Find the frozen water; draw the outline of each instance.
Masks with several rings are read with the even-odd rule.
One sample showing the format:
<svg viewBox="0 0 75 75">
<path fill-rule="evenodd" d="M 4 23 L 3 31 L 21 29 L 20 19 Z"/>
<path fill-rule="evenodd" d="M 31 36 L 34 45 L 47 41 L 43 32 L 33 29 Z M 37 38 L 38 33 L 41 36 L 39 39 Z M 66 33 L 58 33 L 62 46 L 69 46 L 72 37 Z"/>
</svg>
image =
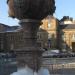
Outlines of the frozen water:
<svg viewBox="0 0 75 75">
<path fill-rule="evenodd" d="M 29 68 L 26 66 L 27 67 L 18 69 L 18 71 L 11 74 L 9 75 L 50 75 L 48 69 L 41 68 L 38 72 L 38 73 L 33 71 L 33 70 Z"/>
<path fill-rule="evenodd" d="M 24 68 L 19 68 L 18 71 L 11 74 L 9 75 L 33 75 L 33 70 L 29 68 L 27 66 Z"/>
<path fill-rule="evenodd" d="M 42 68 L 38 71 L 38 75 L 50 75 L 48 69 Z"/>
</svg>

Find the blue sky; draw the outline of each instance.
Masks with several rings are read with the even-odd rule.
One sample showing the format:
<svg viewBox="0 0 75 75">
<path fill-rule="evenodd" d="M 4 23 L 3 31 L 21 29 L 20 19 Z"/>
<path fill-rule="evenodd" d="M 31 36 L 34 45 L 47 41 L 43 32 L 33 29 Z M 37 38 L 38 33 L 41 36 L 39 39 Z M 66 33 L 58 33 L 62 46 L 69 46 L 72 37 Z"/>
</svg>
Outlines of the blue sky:
<svg viewBox="0 0 75 75">
<path fill-rule="evenodd" d="M 7 24 L 8 25 L 12 25 L 10 26 L 14 25 L 18 25 L 18 20 L 14 19 L 9 17 L 8 12 L 8 7 L 6 3 L 7 0 L 0 0 L 0 23 Z"/>
<path fill-rule="evenodd" d="M 75 0 L 56 0 L 56 10 L 54 16 L 58 18 L 59 19 L 60 19 L 64 16 L 69 16 L 74 18 L 75 20 Z M 6 3 L 6 0 L 0 0 L 0 23 L 6 24 L 9 25 L 18 25 L 18 20 L 10 18 L 9 16 L 8 18 L 8 7 Z"/>
<path fill-rule="evenodd" d="M 56 0 L 56 9 L 55 16 L 60 19 L 64 16 L 69 16 L 74 18 L 75 20 L 75 0 Z"/>
</svg>

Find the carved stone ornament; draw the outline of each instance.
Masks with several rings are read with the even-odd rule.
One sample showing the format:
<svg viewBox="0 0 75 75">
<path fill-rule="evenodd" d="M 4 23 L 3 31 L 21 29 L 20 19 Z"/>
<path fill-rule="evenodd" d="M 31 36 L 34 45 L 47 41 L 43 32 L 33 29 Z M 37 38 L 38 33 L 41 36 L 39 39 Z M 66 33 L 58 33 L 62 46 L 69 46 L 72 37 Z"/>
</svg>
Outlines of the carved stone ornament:
<svg viewBox="0 0 75 75">
<path fill-rule="evenodd" d="M 7 2 L 9 6 L 9 16 L 18 18 L 19 19 L 23 19 L 27 18 L 32 19 L 41 20 L 47 16 L 48 15 L 53 15 L 53 14 L 55 11 L 55 0 L 7 0 Z"/>
</svg>

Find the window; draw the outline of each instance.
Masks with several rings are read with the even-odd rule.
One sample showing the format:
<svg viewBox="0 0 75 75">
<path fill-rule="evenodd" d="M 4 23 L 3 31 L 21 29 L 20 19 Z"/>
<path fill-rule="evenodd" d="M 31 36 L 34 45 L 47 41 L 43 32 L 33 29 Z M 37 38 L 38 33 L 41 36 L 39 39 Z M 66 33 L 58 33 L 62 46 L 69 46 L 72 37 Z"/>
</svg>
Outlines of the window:
<svg viewBox="0 0 75 75">
<path fill-rule="evenodd" d="M 75 34 L 72 35 L 72 40 L 75 40 Z"/>
<path fill-rule="evenodd" d="M 39 28 L 41 29 L 42 28 L 42 24 Z"/>
<path fill-rule="evenodd" d="M 51 28 L 51 16 L 47 16 L 49 17 L 48 20 L 48 28 Z"/>
<path fill-rule="evenodd" d="M 14 45 L 12 43 L 11 45 L 11 50 L 15 49 L 14 48 Z"/>
<path fill-rule="evenodd" d="M 48 21 L 48 28 L 50 28 L 51 27 L 50 18 Z"/>
<path fill-rule="evenodd" d="M 51 39 L 52 35 L 52 34 L 49 33 L 48 35 L 48 39 Z"/>
<path fill-rule="evenodd" d="M 3 42 L 1 42 L 1 49 L 3 49 Z"/>
<path fill-rule="evenodd" d="M 63 49 L 66 49 L 66 43 L 63 43 Z"/>
<path fill-rule="evenodd" d="M 66 37 L 63 33 L 62 35 L 62 40 L 64 40 L 65 42 Z"/>
<path fill-rule="evenodd" d="M 41 39 L 41 34 L 39 34 L 41 33 L 37 34 L 37 39 Z"/>
</svg>

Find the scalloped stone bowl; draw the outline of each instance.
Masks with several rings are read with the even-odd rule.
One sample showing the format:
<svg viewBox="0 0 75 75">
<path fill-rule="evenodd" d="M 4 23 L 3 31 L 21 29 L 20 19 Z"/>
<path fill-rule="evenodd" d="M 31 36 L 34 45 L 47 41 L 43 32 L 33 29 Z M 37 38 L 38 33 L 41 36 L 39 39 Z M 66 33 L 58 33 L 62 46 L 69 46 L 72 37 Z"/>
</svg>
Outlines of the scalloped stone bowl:
<svg viewBox="0 0 75 75">
<path fill-rule="evenodd" d="M 32 19 L 41 20 L 46 17 L 46 16 L 50 14 L 51 16 L 55 11 L 55 0 L 8 0 L 8 2 L 7 2 L 9 6 L 9 16 L 18 18 L 19 19 L 23 19 L 27 18 Z"/>
</svg>

